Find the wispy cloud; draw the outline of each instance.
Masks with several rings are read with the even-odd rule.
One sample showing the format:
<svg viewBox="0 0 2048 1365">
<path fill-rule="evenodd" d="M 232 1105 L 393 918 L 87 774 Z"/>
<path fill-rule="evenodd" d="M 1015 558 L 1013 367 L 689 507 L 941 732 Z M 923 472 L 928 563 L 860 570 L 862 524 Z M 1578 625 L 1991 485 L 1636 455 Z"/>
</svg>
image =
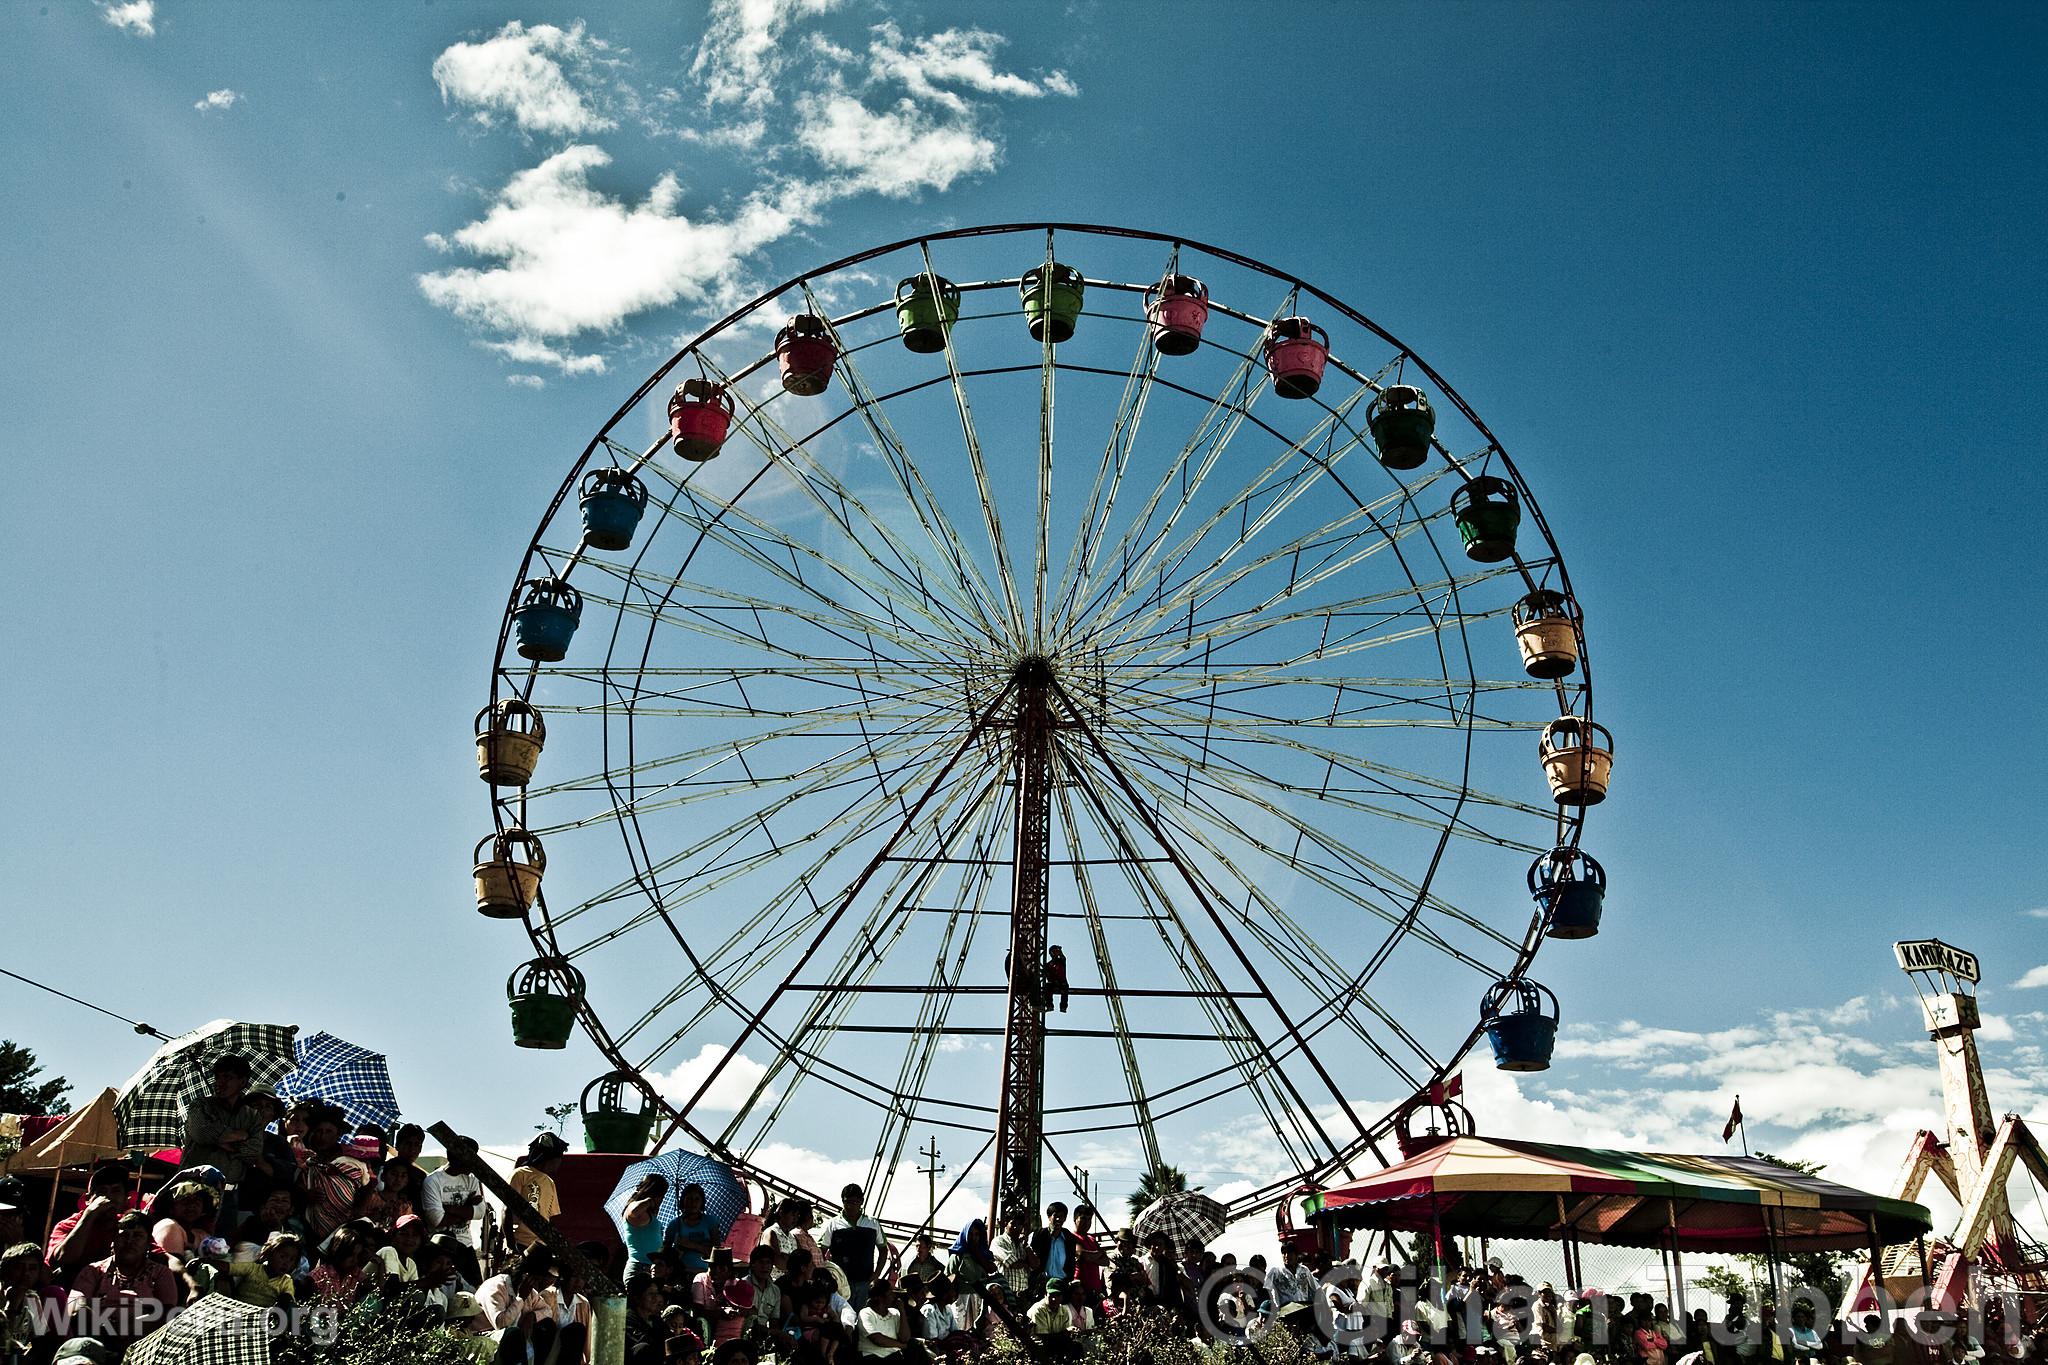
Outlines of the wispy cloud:
<svg viewBox="0 0 2048 1365">
<path fill-rule="evenodd" d="M 467 108 L 473 121 L 488 128 L 507 116 L 523 131 L 542 134 L 581 135 L 613 129 L 616 122 L 593 108 L 589 91 L 595 69 L 613 60 L 607 44 L 590 37 L 581 21 L 567 29 L 545 24 L 527 25 L 512 20 L 490 38 L 477 42 L 458 42 L 439 54 L 431 70 L 444 101 Z"/>
<path fill-rule="evenodd" d="M 2014 989 L 2026 989 L 2048 986 L 2048 963 L 2028 969 L 2014 984 Z"/>
<path fill-rule="evenodd" d="M 99 7 L 104 21 L 117 28 L 141 37 L 154 37 L 156 32 L 155 21 L 155 0 L 100 0 Z"/>
<path fill-rule="evenodd" d="M 229 88 L 222 88 L 210 92 L 196 102 L 193 107 L 203 114 L 208 114 L 224 112 L 244 101 L 245 97 L 241 93 Z"/>
<path fill-rule="evenodd" d="M 538 390 L 546 387 L 546 381 L 544 377 L 536 374 L 526 373 L 514 373 L 506 376 L 507 384 L 516 387 L 523 387 Z"/>
<path fill-rule="evenodd" d="M 2038 906 L 2026 910 L 2021 913 L 2027 916 L 2042 919 L 2048 919 L 2048 906 Z"/>
<path fill-rule="evenodd" d="M 716 0 L 691 69 L 703 115 L 673 129 L 671 112 L 691 101 L 671 89 L 644 100 L 619 79 L 624 57 L 578 24 L 568 29 L 510 24 L 489 39 L 452 45 L 433 64 L 444 97 L 487 125 L 509 117 L 523 132 L 575 139 L 509 179 L 476 220 L 449 234 L 430 234 L 428 245 L 472 260 L 418 277 L 427 299 L 496 336 L 485 344 L 513 363 L 574 374 L 603 372 L 604 359 L 569 339 L 610 332 L 641 312 L 678 305 L 706 312 L 751 294 L 752 269 L 767 250 L 793 233 L 819 224 L 834 204 L 856 196 L 908 197 L 994 170 L 1003 152 L 991 101 L 1074 95 L 1078 87 L 1061 71 L 1026 76 L 997 66 L 1002 35 L 959 27 L 917 37 L 888 22 L 873 27 L 864 53 L 802 28 L 837 8 L 839 0 Z M 680 176 L 663 170 L 639 200 L 593 185 L 593 173 L 612 164 L 612 154 L 586 135 L 620 126 L 607 110 L 636 114 L 649 135 L 765 167 L 752 191 L 716 209 L 686 210 Z"/>
</svg>

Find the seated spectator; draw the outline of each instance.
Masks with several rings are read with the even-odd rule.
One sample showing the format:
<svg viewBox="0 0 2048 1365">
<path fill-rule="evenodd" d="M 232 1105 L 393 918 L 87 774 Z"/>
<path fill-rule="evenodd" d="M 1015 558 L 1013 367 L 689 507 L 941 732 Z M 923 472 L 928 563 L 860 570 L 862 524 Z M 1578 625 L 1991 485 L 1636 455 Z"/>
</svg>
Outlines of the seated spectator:
<svg viewBox="0 0 2048 1365">
<path fill-rule="evenodd" d="M 247 1211 L 229 1238 L 231 1248 L 240 1260 L 254 1259 L 266 1239 L 274 1232 L 287 1231 L 302 1235 L 306 1232 L 303 1221 L 297 1216 L 295 1198 L 297 1193 L 291 1186 L 280 1186 L 269 1190 L 260 1201 Z"/>
<path fill-rule="evenodd" d="M 864 1306 L 859 1309 L 858 1350 L 862 1359 L 884 1362 L 919 1359 L 916 1336 L 906 1324 L 904 1313 L 897 1307 L 895 1287 L 886 1279 L 874 1279 L 867 1286 Z"/>
<path fill-rule="evenodd" d="M 948 1276 L 959 1286 L 980 1286 L 999 1271 L 990 1244 L 986 1222 L 978 1217 L 962 1228 L 952 1245 L 947 1270 Z"/>
<path fill-rule="evenodd" d="M 294 1300 L 294 1273 L 300 1261 L 300 1245 L 296 1236 L 287 1231 L 270 1234 L 263 1246 L 256 1261 L 235 1264 L 227 1267 L 233 1288 L 229 1291 L 235 1299 L 266 1309 L 279 1304 L 289 1309 Z"/>
<path fill-rule="evenodd" d="M 784 1321 L 783 1292 L 774 1275 L 775 1252 L 772 1246 L 764 1241 L 756 1243 L 750 1254 L 747 1281 L 752 1293 L 752 1307 L 745 1333 L 758 1344 L 768 1340 Z"/>
<path fill-rule="evenodd" d="M 914 1239 L 913 1254 L 902 1270 L 902 1277 L 928 1282 L 945 1272 L 945 1267 L 935 1254 L 935 1240 L 929 1232 L 919 1232 Z"/>
<path fill-rule="evenodd" d="M 506 1272 L 488 1278 L 478 1287 L 477 1296 L 493 1328 L 500 1329 L 522 1325 L 527 1326 L 543 1317 L 552 1318 L 557 1304 L 555 1289 L 557 1270 L 553 1253 L 544 1246 L 536 1245 L 521 1255 Z"/>
<path fill-rule="evenodd" d="M 1068 1281 L 1065 1301 L 1072 1320 L 1072 1332 L 1079 1343 L 1096 1329 L 1100 1301 L 1095 1299 L 1082 1281 L 1077 1279 Z"/>
<path fill-rule="evenodd" d="M 61 1283 L 67 1283 L 83 1266 L 111 1254 L 117 1220 L 128 1207 L 128 1185 L 134 1174 L 124 1163 L 108 1162 L 95 1167 L 88 1178 L 88 1190 L 79 1210 L 56 1223 L 48 1240 L 46 1253 L 48 1266 Z"/>
<path fill-rule="evenodd" d="M 626 1283 L 627 1315 L 625 1325 L 625 1365 L 663 1365 L 668 1358 L 666 1349 L 668 1337 L 661 1320 L 665 1303 L 661 1287 L 649 1276 Z"/>
<path fill-rule="evenodd" d="M 320 1261 L 311 1271 L 310 1282 L 314 1294 L 320 1299 L 350 1306 L 361 1299 L 369 1287 L 370 1246 L 361 1232 L 352 1225 L 338 1230 L 328 1242 Z"/>
<path fill-rule="evenodd" d="M 727 1232 L 707 1213 L 705 1192 L 702 1186 L 692 1183 L 683 1186 L 677 1195 L 678 1213 L 663 1233 L 661 1246 L 676 1257 L 678 1267 L 688 1283 L 709 1269 L 712 1252 L 724 1238 Z"/>
<path fill-rule="evenodd" d="M 138 1210 L 122 1214 L 116 1224 L 111 1255 L 84 1267 L 72 1281 L 68 1299 L 74 1336 L 90 1336 L 106 1344 L 118 1356 L 129 1343 L 159 1326 L 179 1303 L 179 1286 L 169 1267 L 151 1257 L 152 1242 L 150 1217 Z"/>
<path fill-rule="evenodd" d="M 45 1266 L 41 1250 L 34 1243 L 17 1242 L 0 1251 L 0 1361 L 26 1361 L 37 1342 L 35 1303 L 40 1298 Z"/>
<path fill-rule="evenodd" d="M 1027 1320 L 1032 1335 L 1046 1351 L 1056 1359 L 1074 1359 L 1078 1354 L 1072 1314 L 1066 1303 L 1067 1282 L 1059 1277 L 1047 1280 L 1044 1293 L 1030 1309 Z"/>
<path fill-rule="evenodd" d="M 928 1287 L 929 1297 L 922 1310 L 923 1338 L 930 1352 L 950 1360 L 958 1360 L 974 1350 L 978 1344 L 970 1329 L 962 1320 L 957 1307 L 960 1296 L 954 1283 L 949 1276 L 941 1275 L 932 1280 Z"/>
<path fill-rule="evenodd" d="M 416 1255 L 423 1239 L 424 1223 L 417 1215 L 406 1214 L 397 1220 L 377 1256 L 387 1285 L 394 1281 L 400 1284 L 413 1284 L 419 1279 Z"/>
<path fill-rule="evenodd" d="M 814 1265 L 822 1256 L 811 1230 L 814 1215 L 812 1207 L 806 1200 L 790 1197 L 780 1201 L 776 1208 L 773 1225 L 766 1231 L 775 1246 L 778 1258 L 778 1269 L 787 1270 L 789 1259 L 798 1249 L 808 1253 Z"/>
<path fill-rule="evenodd" d="M 341 1224 L 365 1213 L 376 1196 L 376 1179 L 364 1163 L 344 1152 L 342 1137 L 347 1121 L 340 1107 L 322 1103 L 309 1113 L 306 1134 L 306 1157 L 298 1178 L 305 1197 L 304 1218 L 310 1235 L 317 1244 L 325 1241 Z"/>
<path fill-rule="evenodd" d="M 747 1319 L 751 1316 L 752 1299 L 748 1296 L 744 1310 L 735 1301 L 737 1296 L 728 1292 L 738 1283 L 730 1248 L 717 1248 L 707 1269 L 694 1277 L 691 1284 L 691 1297 L 698 1309 L 700 1318 L 708 1325 L 712 1343 L 731 1340 L 744 1332 Z"/>
<path fill-rule="evenodd" d="M 196 1254 L 198 1244 L 211 1228 L 214 1218 L 213 1199 L 205 1186 L 195 1181 L 181 1181 L 168 1188 L 168 1197 L 161 1196 L 151 1204 L 158 1216 L 152 1228 L 154 1243 L 174 1270 L 182 1267 L 189 1253 Z"/>
</svg>

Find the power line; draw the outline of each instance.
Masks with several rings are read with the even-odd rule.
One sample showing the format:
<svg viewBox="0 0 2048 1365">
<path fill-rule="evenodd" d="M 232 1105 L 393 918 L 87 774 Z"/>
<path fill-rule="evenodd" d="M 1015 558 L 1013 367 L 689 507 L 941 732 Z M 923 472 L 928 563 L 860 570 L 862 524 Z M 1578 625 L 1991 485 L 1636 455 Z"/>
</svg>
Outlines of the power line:
<svg viewBox="0 0 2048 1365">
<path fill-rule="evenodd" d="M 4 968 L 0 968 L 0 974 L 30 986 L 120 1021 L 131 1026 L 137 1034 L 154 1037 L 164 1041 L 170 1041 L 170 1035 L 164 1034 L 149 1024 L 128 1018 L 116 1012 L 58 989 L 54 987 Z"/>
</svg>

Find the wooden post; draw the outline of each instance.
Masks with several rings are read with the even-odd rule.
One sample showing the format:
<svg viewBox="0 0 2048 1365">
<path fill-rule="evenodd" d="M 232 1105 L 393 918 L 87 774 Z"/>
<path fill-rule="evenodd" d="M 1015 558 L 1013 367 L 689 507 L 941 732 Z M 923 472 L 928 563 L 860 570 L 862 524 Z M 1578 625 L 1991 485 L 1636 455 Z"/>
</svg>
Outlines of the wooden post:
<svg viewBox="0 0 2048 1365">
<path fill-rule="evenodd" d="M 1674 1200 L 1667 1199 L 1667 1215 L 1670 1250 L 1672 1307 L 1679 1320 L 1683 1321 L 1689 1317 L 1686 1288 L 1683 1274 Z M 1690 1343 L 1701 1349 L 1705 1350 L 1704 1343 Z"/>
<path fill-rule="evenodd" d="M 623 1287 L 604 1269 L 587 1258 L 504 1179 L 482 1161 L 476 1142 L 455 1132 L 445 1121 L 438 1121 L 427 1128 L 448 1154 L 451 1164 L 459 1160 L 504 1204 L 507 1216 L 528 1228 L 554 1255 L 558 1263 L 577 1271 L 594 1300 L 593 1325 L 596 1330 L 590 1357 L 599 1365 L 623 1365 L 625 1308 Z"/>
</svg>

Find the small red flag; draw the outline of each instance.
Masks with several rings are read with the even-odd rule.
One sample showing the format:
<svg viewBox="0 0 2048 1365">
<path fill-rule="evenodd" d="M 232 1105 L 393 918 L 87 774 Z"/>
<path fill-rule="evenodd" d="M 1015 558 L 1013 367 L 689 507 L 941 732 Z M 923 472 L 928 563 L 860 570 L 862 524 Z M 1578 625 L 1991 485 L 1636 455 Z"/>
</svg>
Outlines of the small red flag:
<svg viewBox="0 0 2048 1365">
<path fill-rule="evenodd" d="M 1732 1110 L 1722 1132 L 1722 1139 L 1724 1143 L 1728 1142 L 1736 1133 L 1743 1120 L 1739 1094 L 1735 1100 Z"/>
<path fill-rule="evenodd" d="M 1442 1106 L 1450 1099 L 1456 1098 L 1462 1095 L 1463 1081 L 1462 1072 L 1446 1080 L 1432 1081 L 1425 1094 L 1428 1103 L 1435 1106 Z"/>
</svg>

